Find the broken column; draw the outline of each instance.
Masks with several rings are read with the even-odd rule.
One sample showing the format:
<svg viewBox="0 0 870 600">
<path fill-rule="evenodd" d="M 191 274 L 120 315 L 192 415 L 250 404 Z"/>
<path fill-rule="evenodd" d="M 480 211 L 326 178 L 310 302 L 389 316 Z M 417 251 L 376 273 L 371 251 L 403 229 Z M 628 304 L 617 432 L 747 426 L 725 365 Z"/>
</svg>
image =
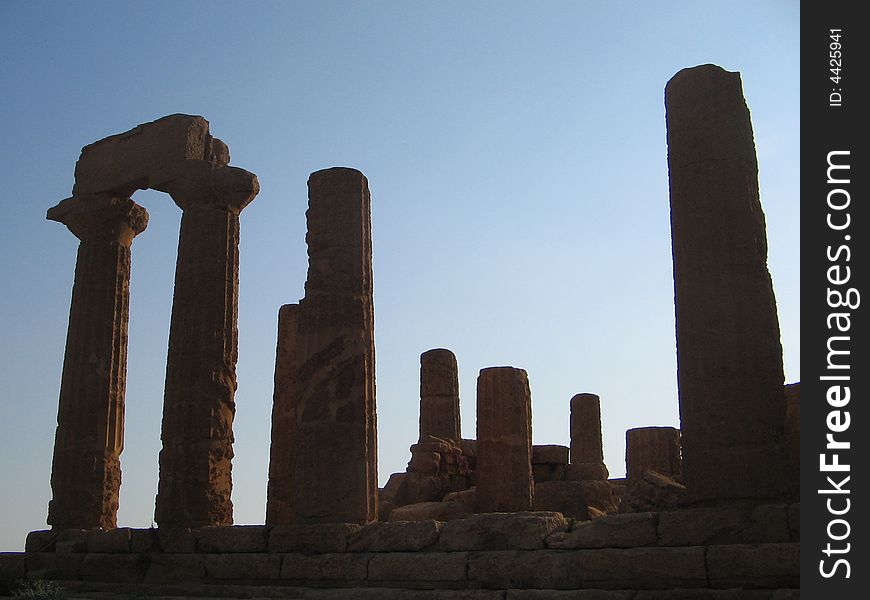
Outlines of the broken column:
<svg viewBox="0 0 870 600">
<path fill-rule="evenodd" d="M 270 459 L 267 490 L 266 525 L 290 524 L 292 522 L 293 468 L 292 452 L 293 448 L 296 398 L 297 388 L 295 365 L 297 346 L 298 322 L 298 304 L 288 304 L 281 307 L 279 311 L 271 431 Z"/>
<path fill-rule="evenodd" d="M 643 427 L 626 430 L 626 476 L 629 486 L 633 482 L 642 478 L 645 471 L 652 470 L 672 478 L 680 478 L 680 433 L 678 429 L 671 427 Z"/>
<path fill-rule="evenodd" d="M 188 161 L 175 171 L 171 178 L 151 187 L 168 192 L 183 211 L 179 241 L 170 329 L 161 439 L 160 468 L 155 520 L 162 527 L 198 527 L 232 524 L 232 478 L 234 395 L 236 388 L 239 236 L 240 211 L 251 202 L 260 189 L 256 176 L 242 169 L 199 161 Z"/>
<path fill-rule="evenodd" d="M 420 411 L 420 441 L 428 435 L 457 442 L 461 439 L 460 426 L 459 391 L 458 373 L 456 357 L 449 349 L 433 349 L 421 354 Z"/>
<path fill-rule="evenodd" d="M 600 399 L 598 395 L 587 393 L 580 393 L 571 398 L 570 405 L 570 463 L 566 469 L 566 479 L 575 480 L 606 480 L 609 474 L 603 459 L 603 450 L 601 426 Z"/>
<path fill-rule="evenodd" d="M 279 467 L 292 475 L 287 521 L 294 523 L 343 522 L 363 523 L 377 519 L 377 451 L 370 197 L 367 180 L 361 172 L 348 168 L 332 168 L 313 173 L 309 179 L 309 207 L 307 212 L 309 268 L 304 297 L 295 310 L 296 330 L 285 343 L 296 346 L 291 391 L 282 396 L 276 392 L 276 402 L 286 402 L 286 407 L 275 413 L 287 412 L 290 433 L 289 450 L 280 458 L 273 449 L 272 461 L 286 461 L 286 466 Z M 274 495 L 269 502 L 279 502 Z"/>
<path fill-rule="evenodd" d="M 531 397 L 528 378 L 526 371 L 511 367 L 492 367 L 480 370 L 477 386 L 477 441 L 478 445 L 476 502 L 478 512 L 507 512 L 533 510 L 533 483 L 531 461 Z"/>
<path fill-rule="evenodd" d="M 80 241 L 77 257 L 60 393 L 51 480 L 52 499 L 49 505 L 48 523 L 55 528 L 115 528 L 116 524 L 121 473 L 119 458 L 123 448 L 131 244 L 135 236 L 147 227 L 148 213 L 129 198 L 103 195 L 68 198 L 48 211 L 47 218 L 65 224 Z"/>
<path fill-rule="evenodd" d="M 783 423 L 785 415 L 782 354 L 774 293 L 766 263 L 767 251 L 765 223 L 758 192 L 758 170 L 749 112 L 743 96 L 740 76 L 712 64 L 681 70 L 668 83 L 665 91 L 675 292 L 678 374 L 684 480 L 693 501 L 778 498 L 784 491 Z"/>
</svg>

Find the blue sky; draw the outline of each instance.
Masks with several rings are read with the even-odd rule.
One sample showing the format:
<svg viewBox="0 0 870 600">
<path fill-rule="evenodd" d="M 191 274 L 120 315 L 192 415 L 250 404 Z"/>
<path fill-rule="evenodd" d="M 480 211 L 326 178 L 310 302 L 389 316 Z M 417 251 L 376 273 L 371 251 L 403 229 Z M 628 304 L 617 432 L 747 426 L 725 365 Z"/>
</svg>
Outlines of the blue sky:
<svg viewBox="0 0 870 600">
<path fill-rule="evenodd" d="M 668 79 L 684 67 L 711 62 L 741 72 L 755 130 L 763 206 L 767 217 L 771 268 L 779 309 L 787 381 L 799 381 L 799 14 L 797 2 L 190 2 L 30 2 L 7 0 L 0 4 L 0 173 L 6 184 L 0 199 L 0 316 L 1 321 L 0 476 L 5 484 L 0 522 L 0 550 L 21 550 L 27 530 L 44 528 L 58 393 L 77 241 L 63 226 L 45 220 L 45 210 L 71 194 L 74 166 L 82 145 L 174 112 L 203 115 L 231 150 L 232 164 L 258 174 L 262 192 L 242 214 L 237 413 L 233 497 L 237 523 L 263 522 L 277 313 L 279 305 L 301 299 L 307 266 L 304 217 L 308 173 L 334 165 L 352 166 L 365 172 L 372 190 L 380 481 L 404 467 L 417 434 L 419 353 L 434 347 L 450 347 L 459 359 L 464 436 L 474 437 L 475 376 L 486 366 L 511 365 L 528 370 L 532 390 L 534 443 L 568 443 L 568 399 L 580 391 L 601 395 L 606 463 L 614 476 L 624 474 L 624 430 L 645 425 L 678 425 L 672 279 L 663 90 Z M 134 241 L 126 426 L 120 525 L 149 526 L 153 514 L 164 372 L 180 211 L 164 194 L 144 190 L 133 197 L 151 213 L 149 228 Z"/>
</svg>

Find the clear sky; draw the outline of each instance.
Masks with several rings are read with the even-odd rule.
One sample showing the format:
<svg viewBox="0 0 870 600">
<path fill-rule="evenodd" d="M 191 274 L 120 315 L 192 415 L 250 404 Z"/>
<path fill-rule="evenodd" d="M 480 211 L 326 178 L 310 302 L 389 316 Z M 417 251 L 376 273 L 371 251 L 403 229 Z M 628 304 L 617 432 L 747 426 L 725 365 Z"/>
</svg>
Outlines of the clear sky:
<svg viewBox="0 0 870 600">
<path fill-rule="evenodd" d="M 0 550 L 21 550 L 27 530 L 45 528 L 54 429 L 77 241 L 64 226 L 45 220 L 45 210 L 69 195 L 81 146 L 171 113 L 202 114 L 231 151 L 232 163 L 258 174 L 262 192 L 242 214 L 239 327 L 240 335 L 233 498 L 237 524 L 264 522 L 277 309 L 302 297 L 307 265 L 304 216 L 308 173 L 331 166 L 353 166 L 367 174 L 372 192 L 380 481 L 405 468 L 418 428 L 420 352 L 447 346 L 459 357 L 463 436 L 475 436 L 475 387 L 478 370 L 506 364 L 528 370 L 532 390 L 534 443 L 568 443 L 568 400 L 579 391 L 601 395 L 605 459 L 613 476 L 624 475 L 624 430 L 647 425 L 678 425 L 673 298 L 663 88 L 681 68 L 710 62 L 741 72 L 755 130 L 772 273 L 779 309 L 787 381 L 799 381 L 799 3 L 794 1 L 526 2 L 224 2 L 36 2 L 0 1 L 0 223 L 0 379 L 4 387 L 0 399 Z M 166 195 L 146 190 L 133 197 L 151 213 L 150 226 L 134 241 L 125 446 L 119 524 L 149 526 L 156 492 L 161 408 L 180 209 Z"/>
</svg>

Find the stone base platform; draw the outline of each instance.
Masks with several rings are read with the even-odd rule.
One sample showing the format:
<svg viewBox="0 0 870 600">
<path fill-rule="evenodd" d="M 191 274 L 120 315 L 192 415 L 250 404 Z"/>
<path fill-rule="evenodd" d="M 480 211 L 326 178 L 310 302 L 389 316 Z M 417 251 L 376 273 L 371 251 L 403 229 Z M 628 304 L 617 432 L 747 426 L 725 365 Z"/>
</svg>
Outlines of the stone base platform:
<svg viewBox="0 0 870 600">
<path fill-rule="evenodd" d="M 76 598 L 179 597 L 428 600 L 491 600 L 576 599 L 580 600 L 731 599 L 785 600 L 799 597 L 799 504 L 726 509 L 708 508 L 669 512 L 610 515 L 590 521 L 572 521 L 557 513 L 505 513 L 483 514 L 448 522 L 435 521 L 285 526 L 237 526 L 179 530 L 141 529 L 38 531 L 28 535 L 25 553 L 0 554 L 0 571 L 5 579 L 55 579 Z"/>
</svg>

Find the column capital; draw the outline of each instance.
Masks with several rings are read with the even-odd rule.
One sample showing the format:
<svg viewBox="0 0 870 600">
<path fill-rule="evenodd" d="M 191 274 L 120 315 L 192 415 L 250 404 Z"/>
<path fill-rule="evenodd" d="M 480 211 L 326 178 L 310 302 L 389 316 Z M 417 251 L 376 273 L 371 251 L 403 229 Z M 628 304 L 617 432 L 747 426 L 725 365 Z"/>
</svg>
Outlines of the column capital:
<svg viewBox="0 0 870 600">
<path fill-rule="evenodd" d="M 78 195 L 64 200 L 47 211 L 46 218 L 64 224 L 80 241 L 115 241 L 127 247 L 131 245 L 134 237 L 146 229 L 148 222 L 148 212 L 130 198 L 101 195 Z"/>
<path fill-rule="evenodd" d="M 238 213 L 256 197 L 260 189 L 258 180 L 256 175 L 243 169 L 219 164 L 203 160 L 187 160 L 155 177 L 150 186 L 154 189 L 168 193 L 182 210 L 192 206 L 202 206 L 222 209 Z"/>
</svg>

